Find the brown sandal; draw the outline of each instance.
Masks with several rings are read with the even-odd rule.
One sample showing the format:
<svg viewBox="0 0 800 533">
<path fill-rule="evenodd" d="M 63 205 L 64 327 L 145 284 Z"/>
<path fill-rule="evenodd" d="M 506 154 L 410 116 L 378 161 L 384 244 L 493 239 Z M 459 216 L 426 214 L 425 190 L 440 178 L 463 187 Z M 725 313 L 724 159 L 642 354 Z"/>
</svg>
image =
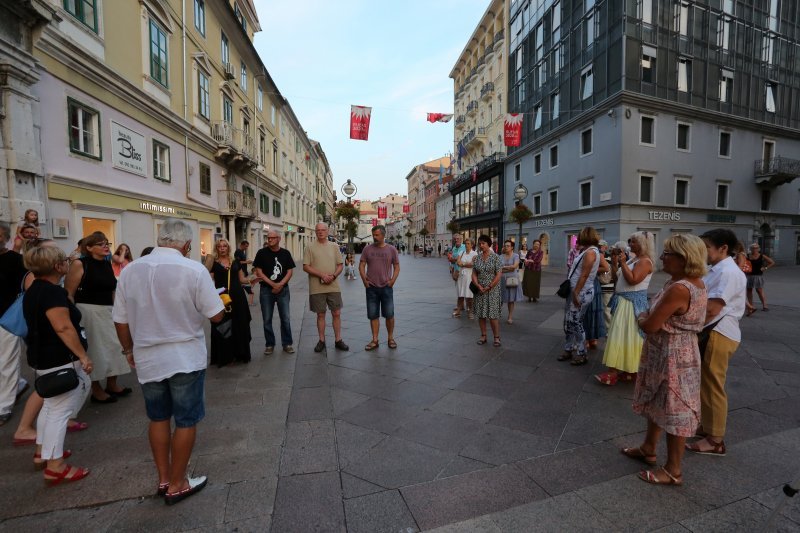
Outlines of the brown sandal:
<svg viewBox="0 0 800 533">
<path fill-rule="evenodd" d="M 657 469 L 650 471 L 641 471 L 637 474 L 639 478 L 644 481 L 651 484 L 667 485 L 682 486 L 682 475 L 674 476 L 662 466 Z M 662 471 L 667 475 L 667 480 L 659 480 L 655 473 Z"/>
<path fill-rule="evenodd" d="M 379 342 L 375 341 L 370 341 L 365 347 L 365 349 L 366 351 L 370 351 L 375 349 L 379 347 Z"/>
<path fill-rule="evenodd" d="M 389 339 L 387 343 L 388 347 L 391 349 L 395 349 L 397 348 L 397 344 L 395 340 L 393 339 Z"/>
<path fill-rule="evenodd" d="M 713 441 L 707 436 L 695 442 L 686 444 L 685 447 L 688 450 L 698 454 L 724 457 L 726 454 L 726 449 L 724 441 L 716 442 Z M 699 443 L 705 441 L 712 447 L 707 450 L 700 450 Z"/>
<path fill-rule="evenodd" d="M 642 462 L 648 465 L 653 466 L 657 464 L 657 457 L 655 454 L 651 455 L 646 453 L 642 451 L 641 447 L 633 447 L 629 448 L 621 448 L 621 453 L 628 457 Z"/>
</svg>

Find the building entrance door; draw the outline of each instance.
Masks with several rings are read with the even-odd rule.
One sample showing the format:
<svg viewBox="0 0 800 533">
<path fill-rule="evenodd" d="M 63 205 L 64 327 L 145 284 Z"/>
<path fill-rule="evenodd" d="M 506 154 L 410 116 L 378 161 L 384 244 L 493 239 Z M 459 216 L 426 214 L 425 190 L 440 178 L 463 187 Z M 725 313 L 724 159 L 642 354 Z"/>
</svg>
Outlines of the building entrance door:
<svg viewBox="0 0 800 533">
<path fill-rule="evenodd" d="M 759 237 L 757 239 L 761 249 L 761 253 L 771 257 L 774 255 L 774 233 L 770 225 L 765 223 L 759 229 Z"/>
</svg>

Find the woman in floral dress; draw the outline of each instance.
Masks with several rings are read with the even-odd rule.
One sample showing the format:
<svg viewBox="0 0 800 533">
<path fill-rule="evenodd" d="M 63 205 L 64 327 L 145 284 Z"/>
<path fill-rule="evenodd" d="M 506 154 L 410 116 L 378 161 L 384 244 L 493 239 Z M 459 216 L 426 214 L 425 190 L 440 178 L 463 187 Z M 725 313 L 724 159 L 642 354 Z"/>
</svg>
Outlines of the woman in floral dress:
<svg viewBox="0 0 800 533">
<path fill-rule="evenodd" d="M 478 243 L 480 252 L 473 261 L 472 281 L 479 289 L 474 298 L 473 305 L 473 310 L 478 318 L 481 336 L 476 344 L 482 345 L 487 343 L 487 337 L 486 320 L 489 320 L 494 337 L 493 346 L 500 347 L 499 321 L 502 303 L 499 284 L 502 276 L 502 263 L 499 256 L 492 249 L 492 239 L 486 235 L 481 235 L 478 239 Z"/>
<path fill-rule="evenodd" d="M 571 288 L 570 295 L 566 298 L 564 325 L 565 338 L 564 353 L 558 357 L 558 361 L 568 361 L 575 366 L 588 364 L 587 353 L 586 332 L 583 325 L 583 319 L 594 296 L 594 282 L 600 261 L 598 248 L 599 236 L 593 227 L 587 226 L 581 230 L 578 237 L 577 244 L 582 250 L 574 260 L 568 275 Z"/>
<path fill-rule="evenodd" d="M 643 444 L 633 448 L 622 448 L 622 454 L 650 465 L 657 465 L 656 448 L 662 431 L 667 433 L 667 461 L 663 467 L 638 472 L 641 480 L 654 484 L 682 485 L 681 465 L 686 438 L 693 436 L 700 422 L 700 356 L 696 334 L 702 330 L 706 312 L 707 294 L 702 278 L 706 270 L 706 249 L 702 240 L 692 234 L 678 234 L 666 239 L 661 257 L 664 271 L 672 277 L 655 298 L 651 309 L 638 316 L 638 325 L 646 334 L 641 356 L 633 404 L 633 411 L 647 418 L 647 432 Z"/>
</svg>

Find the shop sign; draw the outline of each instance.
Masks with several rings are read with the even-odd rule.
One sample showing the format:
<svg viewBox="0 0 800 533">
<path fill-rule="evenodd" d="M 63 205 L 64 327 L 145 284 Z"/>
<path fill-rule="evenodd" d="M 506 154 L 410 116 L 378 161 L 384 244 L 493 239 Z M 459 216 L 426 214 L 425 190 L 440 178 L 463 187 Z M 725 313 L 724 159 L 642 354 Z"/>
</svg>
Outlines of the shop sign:
<svg viewBox="0 0 800 533">
<path fill-rule="evenodd" d="M 707 216 L 707 222 L 720 223 L 736 223 L 736 215 L 730 214 L 708 213 Z"/>
<path fill-rule="evenodd" d="M 540 219 L 534 219 L 533 222 L 533 226 L 535 227 L 539 227 L 554 226 L 554 218 L 544 218 Z"/>
<path fill-rule="evenodd" d="M 141 210 L 151 212 L 187 218 L 192 218 L 192 213 L 188 211 L 165 205 L 142 201 L 139 205 Z"/>
<path fill-rule="evenodd" d="M 650 220 L 676 221 L 680 221 L 681 217 L 680 212 L 676 211 L 648 211 L 649 219 Z"/>
<path fill-rule="evenodd" d="M 144 136 L 111 120 L 112 156 L 112 163 L 114 168 L 146 177 L 147 173 L 146 141 Z"/>
</svg>

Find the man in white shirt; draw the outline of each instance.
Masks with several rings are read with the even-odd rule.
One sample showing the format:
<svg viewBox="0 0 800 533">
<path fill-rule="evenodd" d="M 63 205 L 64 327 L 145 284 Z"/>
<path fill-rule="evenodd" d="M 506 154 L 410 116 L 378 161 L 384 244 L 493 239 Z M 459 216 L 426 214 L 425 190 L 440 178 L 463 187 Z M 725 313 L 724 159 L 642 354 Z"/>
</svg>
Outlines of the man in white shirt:
<svg viewBox="0 0 800 533">
<path fill-rule="evenodd" d="M 204 265 L 185 257 L 191 249 L 192 229 L 185 221 L 167 218 L 160 228 L 157 247 L 148 255 L 129 264 L 123 271 L 118 284 L 112 315 L 121 345 L 130 365 L 136 368 L 150 422 L 149 439 L 159 477 L 157 495 L 163 495 L 166 504 L 171 505 L 200 491 L 207 483 L 207 477 L 187 478 L 186 471 L 195 440 L 197 423 L 204 417 L 204 383 L 207 355 L 203 326 L 206 318 L 216 323 L 221 321 L 225 308 Z M 170 422 L 173 417 L 176 428 L 172 434 Z"/>
</svg>

